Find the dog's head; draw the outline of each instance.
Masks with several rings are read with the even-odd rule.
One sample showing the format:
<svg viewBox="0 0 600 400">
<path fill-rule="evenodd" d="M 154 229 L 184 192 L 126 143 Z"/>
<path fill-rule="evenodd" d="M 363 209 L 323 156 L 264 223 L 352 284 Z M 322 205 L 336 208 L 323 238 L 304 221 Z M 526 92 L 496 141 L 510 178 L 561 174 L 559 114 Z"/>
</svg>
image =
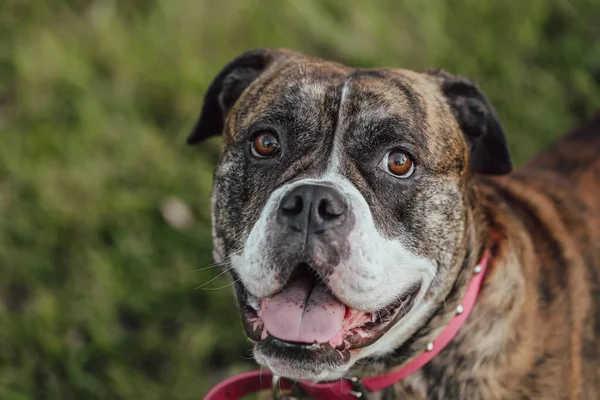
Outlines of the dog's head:
<svg viewBox="0 0 600 400">
<path fill-rule="evenodd" d="M 196 143 L 209 136 L 223 133 L 223 151 L 214 178 L 212 207 L 215 261 L 230 265 L 247 335 L 255 342 L 255 358 L 277 374 L 295 379 L 327 380 L 342 377 L 359 358 L 383 356 L 405 342 L 429 319 L 451 290 L 469 247 L 473 202 L 470 182 L 476 174 L 504 174 L 512 168 L 501 126 L 486 98 L 471 81 L 440 71 L 417 72 L 395 69 L 356 69 L 290 51 L 264 49 L 243 54 L 225 67 L 213 82 L 206 95 L 202 114 L 187 142 Z"/>
</svg>

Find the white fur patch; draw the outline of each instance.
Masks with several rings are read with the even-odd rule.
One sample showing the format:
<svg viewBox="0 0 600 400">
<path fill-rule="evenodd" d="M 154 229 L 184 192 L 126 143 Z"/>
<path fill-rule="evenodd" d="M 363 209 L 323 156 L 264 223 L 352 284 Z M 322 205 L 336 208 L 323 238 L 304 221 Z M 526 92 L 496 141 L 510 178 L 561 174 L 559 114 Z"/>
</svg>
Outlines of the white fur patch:
<svg viewBox="0 0 600 400">
<path fill-rule="evenodd" d="M 360 355 L 349 364 L 347 369 L 358 359 L 390 352 L 401 343 L 429 310 L 432 305 L 423 303 L 423 298 L 436 274 L 436 263 L 410 251 L 403 241 L 402 237 L 389 239 L 383 236 L 376 228 L 368 204 L 360 192 L 351 182 L 341 175 L 329 173 L 320 179 L 306 179 L 285 185 L 273 192 L 248 238 L 242 252 L 231 257 L 232 265 L 248 291 L 253 295 L 259 298 L 271 295 L 281 288 L 271 264 L 268 250 L 273 242 L 269 229 L 282 196 L 290 190 L 299 185 L 313 183 L 334 185 L 343 195 L 355 217 L 355 226 L 349 235 L 350 247 L 350 255 L 336 266 L 328 282 L 330 290 L 347 305 L 366 312 L 379 310 L 391 304 L 404 294 L 415 283 L 421 283 L 421 289 L 410 311 L 378 341 L 360 351 Z M 323 372 L 327 379 L 343 375 L 344 371 L 332 370 Z M 278 374 L 276 360 L 263 359 L 259 356 L 259 362 L 268 364 Z"/>
<path fill-rule="evenodd" d="M 341 165 L 342 159 L 343 159 L 341 139 L 343 135 L 341 132 L 345 129 L 342 125 L 343 121 L 345 121 L 343 110 L 344 102 L 345 104 L 350 88 L 350 81 L 346 80 L 343 86 L 338 112 L 338 125 L 334 134 L 334 139 L 332 151 L 330 159 L 327 168 L 327 173 L 334 173 L 338 171 Z"/>
</svg>

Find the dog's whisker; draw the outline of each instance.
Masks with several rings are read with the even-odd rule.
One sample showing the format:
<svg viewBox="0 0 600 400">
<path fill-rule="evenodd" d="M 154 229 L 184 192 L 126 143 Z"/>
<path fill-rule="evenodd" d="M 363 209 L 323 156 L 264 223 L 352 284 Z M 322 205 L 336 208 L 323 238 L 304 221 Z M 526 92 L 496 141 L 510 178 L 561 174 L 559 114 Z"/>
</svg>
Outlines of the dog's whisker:
<svg viewBox="0 0 600 400">
<path fill-rule="evenodd" d="M 294 380 L 292 383 L 290 390 L 290 391 L 294 391 L 292 390 L 297 386 L 298 382 L 299 381 Z"/>
<path fill-rule="evenodd" d="M 234 281 L 226 285 L 216 288 L 201 288 L 201 290 L 210 291 L 218 290 L 223 289 L 229 287 L 233 285 L 241 280 L 241 278 L 239 278 Z"/>
<path fill-rule="evenodd" d="M 194 272 L 198 272 L 216 268 L 225 266 L 229 264 L 230 263 L 223 262 L 225 263 L 218 263 L 212 264 L 208 266 L 196 269 Z"/>
<path fill-rule="evenodd" d="M 401 307 L 403 314 L 406 314 L 406 311 L 404 302 L 401 302 Z"/>
<path fill-rule="evenodd" d="M 215 262 L 210 264 L 207 266 L 199 268 L 194 270 L 194 272 L 197 272 L 211 269 L 219 267 L 222 267 L 230 265 L 230 263 L 229 259 L 230 255 L 238 251 L 234 248 L 231 248 L 233 249 L 228 250 L 223 257 L 223 261 L 219 262 Z"/>
<path fill-rule="evenodd" d="M 194 290 L 200 289 L 204 287 L 217 279 L 228 272 L 233 268 L 231 266 L 216 276 L 205 283 L 195 288 Z"/>
</svg>

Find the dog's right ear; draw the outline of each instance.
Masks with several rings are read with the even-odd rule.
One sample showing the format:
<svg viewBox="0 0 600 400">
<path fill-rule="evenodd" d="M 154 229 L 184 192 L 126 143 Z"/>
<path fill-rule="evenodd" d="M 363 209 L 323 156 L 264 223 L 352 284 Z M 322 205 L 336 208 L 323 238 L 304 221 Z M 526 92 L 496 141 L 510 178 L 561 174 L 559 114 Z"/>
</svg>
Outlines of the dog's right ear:
<svg viewBox="0 0 600 400">
<path fill-rule="evenodd" d="M 199 119 L 187 139 L 187 143 L 193 145 L 209 137 L 222 134 L 226 117 L 229 112 L 244 90 L 259 76 L 264 72 L 273 61 L 283 55 L 282 51 L 269 49 L 258 49 L 243 53 L 228 64 L 223 69 L 214 79 L 205 95 L 203 107 Z"/>
</svg>

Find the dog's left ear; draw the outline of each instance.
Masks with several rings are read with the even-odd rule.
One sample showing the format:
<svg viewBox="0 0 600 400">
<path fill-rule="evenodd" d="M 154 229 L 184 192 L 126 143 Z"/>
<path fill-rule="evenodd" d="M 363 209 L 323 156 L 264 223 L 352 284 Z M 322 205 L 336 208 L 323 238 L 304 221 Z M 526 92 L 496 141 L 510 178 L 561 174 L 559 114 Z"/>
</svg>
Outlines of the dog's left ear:
<svg viewBox="0 0 600 400">
<path fill-rule="evenodd" d="M 199 118 L 187 140 L 187 144 L 196 144 L 205 139 L 222 133 L 227 115 L 245 89 L 259 76 L 264 72 L 273 61 L 283 55 L 283 51 L 264 48 L 245 52 L 227 64 L 215 78 L 209 87 L 204 99 L 203 107 Z"/>
<path fill-rule="evenodd" d="M 426 71 L 435 77 L 440 83 L 442 91 L 446 96 L 456 119 L 466 138 L 470 148 L 470 167 L 473 172 L 492 175 L 508 174 L 512 169 L 512 164 L 503 128 L 490 102 L 473 81 L 462 77 L 456 77 L 442 70 Z"/>
</svg>

